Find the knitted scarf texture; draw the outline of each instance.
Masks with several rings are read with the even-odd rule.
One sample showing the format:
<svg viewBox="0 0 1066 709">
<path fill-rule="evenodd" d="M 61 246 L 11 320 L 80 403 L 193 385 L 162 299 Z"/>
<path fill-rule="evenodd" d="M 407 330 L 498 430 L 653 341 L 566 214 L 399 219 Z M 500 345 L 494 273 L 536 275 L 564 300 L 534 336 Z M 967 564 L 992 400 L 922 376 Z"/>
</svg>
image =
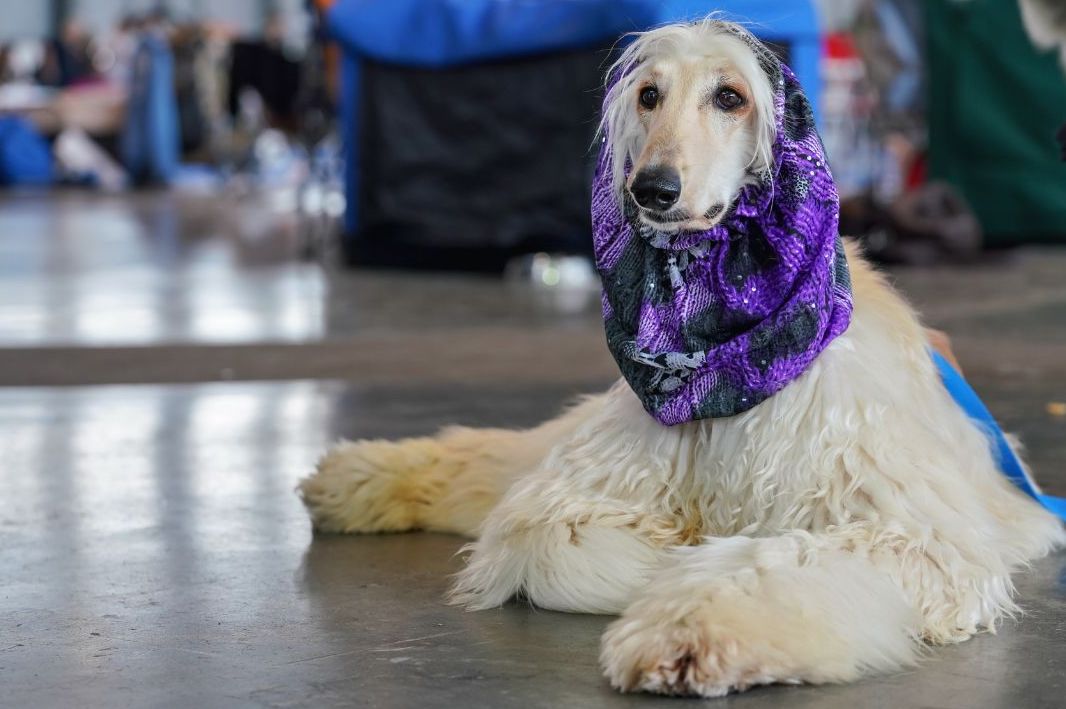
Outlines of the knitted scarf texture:
<svg viewBox="0 0 1066 709">
<path fill-rule="evenodd" d="M 760 46 L 762 65 L 774 88 L 775 136 L 771 169 L 743 188 L 724 220 L 705 232 L 658 233 L 637 220 L 638 209 L 624 188 L 620 196 L 612 185 L 610 166 L 611 135 L 603 136 L 593 187 L 592 212 L 595 260 L 603 285 L 603 310 L 608 346 L 626 380 L 653 418 L 666 425 L 739 414 L 767 399 L 803 374 L 830 342 L 847 329 L 852 311 L 851 283 L 838 228 L 839 200 L 808 101 L 792 71 Z"/>
</svg>

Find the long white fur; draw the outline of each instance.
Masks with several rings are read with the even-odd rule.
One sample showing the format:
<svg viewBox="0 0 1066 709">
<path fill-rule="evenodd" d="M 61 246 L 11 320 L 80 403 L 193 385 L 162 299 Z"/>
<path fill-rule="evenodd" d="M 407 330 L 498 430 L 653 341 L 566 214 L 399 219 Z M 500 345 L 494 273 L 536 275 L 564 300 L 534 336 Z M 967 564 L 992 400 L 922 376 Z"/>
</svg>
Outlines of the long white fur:
<svg viewBox="0 0 1066 709">
<path fill-rule="evenodd" d="M 929 358 L 924 332 L 911 307 L 848 245 L 855 300 L 853 323 L 798 380 L 760 405 L 738 416 L 668 427 L 657 425 L 623 382 L 531 431 L 449 429 L 436 438 L 344 443 L 326 456 L 299 489 L 318 529 L 362 533 L 427 529 L 477 536 L 467 547 L 468 563 L 456 580 L 452 600 L 473 609 L 494 607 L 517 595 L 547 609 L 622 614 L 604 636 L 600 660 L 611 683 L 622 690 L 713 696 L 771 682 L 839 682 L 907 666 L 919 656 L 924 643 L 959 642 L 1016 612 L 1010 574 L 1066 541 L 1060 522 L 1010 485 L 997 468 L 987 439 L 946 393 Z M 661 36 L 714 42 L 717 35 L 671 26 Z M 643 57 L 659 46 L 653 33 L 641 37 Z"/>
</svg>

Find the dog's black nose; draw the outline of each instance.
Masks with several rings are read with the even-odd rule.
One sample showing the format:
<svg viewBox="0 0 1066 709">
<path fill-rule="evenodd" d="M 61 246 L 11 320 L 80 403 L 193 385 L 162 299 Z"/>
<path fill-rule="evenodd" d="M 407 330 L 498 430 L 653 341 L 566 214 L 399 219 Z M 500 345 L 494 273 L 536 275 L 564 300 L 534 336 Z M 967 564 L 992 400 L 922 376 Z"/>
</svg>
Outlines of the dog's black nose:
<svg viewBox="0 0 1066 709">
<path fill-rule="evenodd" d="M 633 197 L 640 206 L 649 209 L 664 211 L 672 207 L 679 199 L 681 192 L 681 182 L 679 173 L 672 168 L 660 165 L 641 170 L 635 177 L 630 188 Z"/>
</svg>

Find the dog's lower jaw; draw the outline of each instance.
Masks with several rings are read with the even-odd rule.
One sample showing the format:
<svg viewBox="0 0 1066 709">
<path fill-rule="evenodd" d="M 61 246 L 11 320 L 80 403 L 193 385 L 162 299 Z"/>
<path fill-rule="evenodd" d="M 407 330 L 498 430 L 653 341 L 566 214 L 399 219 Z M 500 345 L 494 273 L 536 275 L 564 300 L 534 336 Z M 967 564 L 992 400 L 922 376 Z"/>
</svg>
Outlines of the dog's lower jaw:
<svg viewBox="0 0 1066 709">
<path fill-rule="evenodd" d="M 703 232 L 711 229 L 721 221 L 721 218 L 708 218 L 705 216 L 692 218 L 682 222 L 666 223 L 660 223 L 648 218 L 643 218 L 642 222 L 653 231 L 660 234 L 671 235 L 680 235 Z"/>
<path fill-rule="evenodd" d="M 662 221 L 658 221 L 646 210 L 642 209 L 639 213 L 640 220 L 654 231 L 665 234 L 681 234 L 702 232 L 712 229 L 721 222 L 730 211 L 737 198 L 736 194 L 729 196 L 724 202 L 714 204 L 698 216 L 687 216 L 687 218 Z"/>
</svg>

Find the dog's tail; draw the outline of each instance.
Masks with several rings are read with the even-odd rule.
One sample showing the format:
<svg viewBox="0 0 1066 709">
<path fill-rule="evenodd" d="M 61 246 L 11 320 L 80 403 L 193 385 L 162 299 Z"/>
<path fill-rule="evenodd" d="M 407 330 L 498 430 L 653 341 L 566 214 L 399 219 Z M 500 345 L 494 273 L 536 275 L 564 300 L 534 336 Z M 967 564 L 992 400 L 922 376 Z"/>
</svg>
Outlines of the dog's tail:
<svg viewBox="0 0 1066 709">
<path fill-rule="evenodd" d="M 396 441 L 370 440 L 340 443 L 321 459 L 314 474 L 300 482 L 298 489 L 317 530 L 329 532 L 402 532 L 416 529 L 474 535 L 484 518 L 510 482 L 514 464 L 507 457 L 519 458 L 530 433 L 490 429 L 449 428 L 434 437 L 413 438 Z"/>
</svg>

